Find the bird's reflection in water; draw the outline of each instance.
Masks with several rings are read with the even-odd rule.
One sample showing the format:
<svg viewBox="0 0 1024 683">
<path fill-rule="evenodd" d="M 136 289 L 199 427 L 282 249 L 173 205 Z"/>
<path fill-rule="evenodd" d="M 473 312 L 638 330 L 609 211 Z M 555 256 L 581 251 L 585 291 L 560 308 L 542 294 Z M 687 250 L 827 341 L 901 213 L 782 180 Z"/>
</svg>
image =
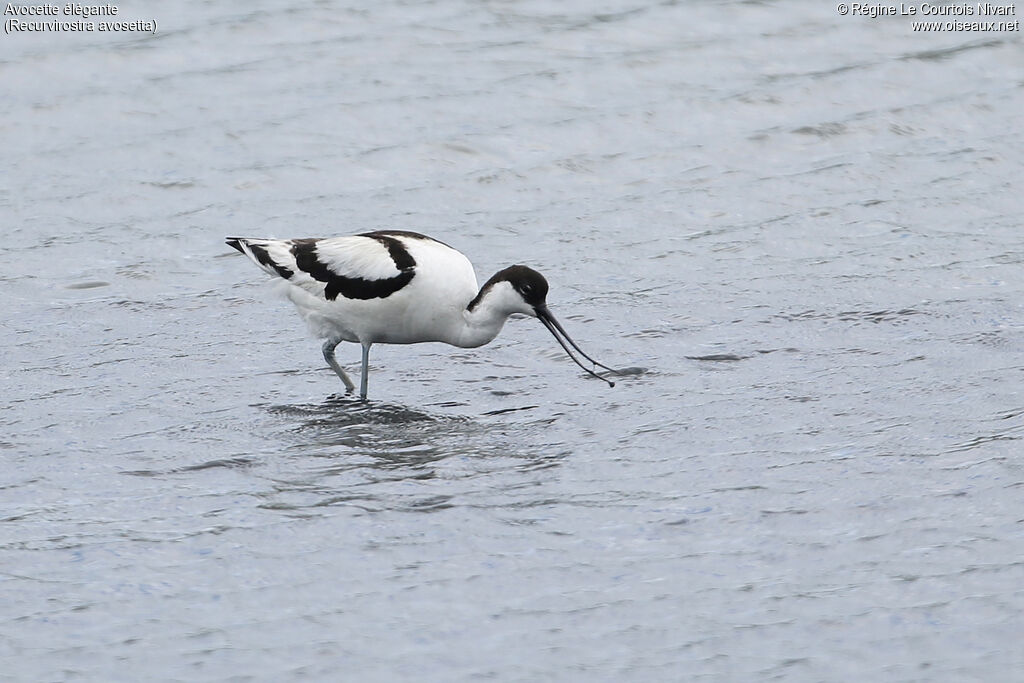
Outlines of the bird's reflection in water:
<svg viewBox="0 0 1024 683">
<path fill-rule="evenodd" d="M 549 453 L 545 448 L 531 449 L 515 438 L 516 426 L 381 402 L 367 402 L 345 396 L 332 396 L 321 403 L 268 406 L 267 411 L 282 420 L 280 435 L 286 445 L 272 477 L 273 490 L 267 492 L 263 508 L 310 513 L 317 507 L 347 505 L 369 510 L 435 511 L 453 506 L 453 497 L 479 494 L 482 475 L 510 476 L 521 485 L 521 475 L 554 466 L 565 453 Z"/>
</svg>

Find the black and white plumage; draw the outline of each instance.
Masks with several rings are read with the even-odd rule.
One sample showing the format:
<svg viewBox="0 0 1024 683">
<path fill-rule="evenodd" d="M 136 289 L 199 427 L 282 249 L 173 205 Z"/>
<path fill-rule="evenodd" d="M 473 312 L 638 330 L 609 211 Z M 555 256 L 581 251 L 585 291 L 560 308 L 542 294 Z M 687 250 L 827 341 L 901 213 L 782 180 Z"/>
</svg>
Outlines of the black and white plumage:
<svg viewBox="0 0 1024 683">
<path fill-rule="evenodd" d="M 442 342 L 465 348 L 481 346 L 494 339 L 512 313 L 520 313 L 539 318 L 579 367 L 614 386 L 612 382 L 586 367 L 573 353 L 572 348 L 596 366 L 615 372 L 590 358 L 576 345 L 546 307 L 548 283 L 540 273 L 520 264 L 498 271 L 479 289 L 472 265 L 462 253 L 439 241 L 417 233 L 396 230 L 320 239 L 290 239 L 228 238 L 226 242 L 280 281 L 285 294 L 294 304 L 314 335 L 324 340 L 323 356 L 351 393 L 355 386 L 335 358 L 334 350 L 342 340 L 362 345 L 361 398 L 366 399 L 369 349 L 373 343 L 406 344 L 424 342 Z"/>
</svg>

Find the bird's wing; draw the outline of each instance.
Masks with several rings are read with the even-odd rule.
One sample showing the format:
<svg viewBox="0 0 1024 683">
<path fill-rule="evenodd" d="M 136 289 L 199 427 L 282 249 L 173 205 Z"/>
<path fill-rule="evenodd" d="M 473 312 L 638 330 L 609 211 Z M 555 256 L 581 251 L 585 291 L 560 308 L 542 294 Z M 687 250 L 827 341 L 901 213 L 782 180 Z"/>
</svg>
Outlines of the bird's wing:
<svg viewBox="0 0 1024 683">
<path fill-rule="evenodd" d="M 349 299 L 386 298 L 409 283 L 415 272 L 415 262 L 399 240 L 381 234 L 314 239 L 300 239 L 284 240 L 245 238 L 228 238 L 227 243 L 247 256 L 269 274 L 280 277 L 314 295 L 333 301 L 340 296 Z"/>
</svg>

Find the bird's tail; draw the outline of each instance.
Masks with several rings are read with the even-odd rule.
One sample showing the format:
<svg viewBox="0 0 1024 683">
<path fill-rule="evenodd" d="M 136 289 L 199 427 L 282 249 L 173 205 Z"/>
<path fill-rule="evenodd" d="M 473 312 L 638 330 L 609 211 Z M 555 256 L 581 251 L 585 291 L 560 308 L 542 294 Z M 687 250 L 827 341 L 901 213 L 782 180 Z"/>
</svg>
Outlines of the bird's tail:
<svg viewBox="0 0 1024 683">
<path fill-rule="evenodd" d="M 290 252 L 290 244 L 282 240 L 255 238 L 227 237 L 225 243 L 247 256 L 247 257 L 269 274 L 281 277 L 287 280 L 293 276 L 294 260 Z"/>
</svg>

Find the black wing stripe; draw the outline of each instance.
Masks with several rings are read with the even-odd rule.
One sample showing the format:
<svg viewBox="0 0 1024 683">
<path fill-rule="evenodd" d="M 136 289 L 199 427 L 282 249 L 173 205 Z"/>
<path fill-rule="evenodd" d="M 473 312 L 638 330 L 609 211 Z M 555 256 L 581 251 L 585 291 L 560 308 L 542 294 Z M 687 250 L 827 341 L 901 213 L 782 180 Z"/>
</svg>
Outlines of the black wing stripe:
<svg viewBox="0 0 1024 683">
<path fill-rule="evenodd" d="M 316 280 L 325 283 L 325 298 L 332 301 L 340 295 L 349 299 L 367 300 L 377 298 L 385 298 L 406 286 L 414 276 L 415 260 L 397 239 L 374 236 L 387 247 L 392 259 L 401 272 L 395 277 L 371 280 L 360 277 L 349 277 L 332 271 L 327 265 L 320 261 L 317 255 L 317 239 L 293 239 L 291 251 L 298 268 Z"/>
<path fill-rule="evenodd" d="M 435 238 L 427 236 L 417 232 L 402 230 L 380 230 L 361 234 L 360 236 L 369 237 L 376 239 L 385 238 L 404 237 L 410 239 L 415 239 L 437 243 L 449 248 L 453 247 Z"/>
<path fill-rule="evenodd" d="M 416 262 L 412 256 L 401 242 L 401 241 L 382 232 L 365 235 L 381 242 L 388 250 L 389 254 L 398 270 L 405 272 L 415 268 Z"/>
</svg>

